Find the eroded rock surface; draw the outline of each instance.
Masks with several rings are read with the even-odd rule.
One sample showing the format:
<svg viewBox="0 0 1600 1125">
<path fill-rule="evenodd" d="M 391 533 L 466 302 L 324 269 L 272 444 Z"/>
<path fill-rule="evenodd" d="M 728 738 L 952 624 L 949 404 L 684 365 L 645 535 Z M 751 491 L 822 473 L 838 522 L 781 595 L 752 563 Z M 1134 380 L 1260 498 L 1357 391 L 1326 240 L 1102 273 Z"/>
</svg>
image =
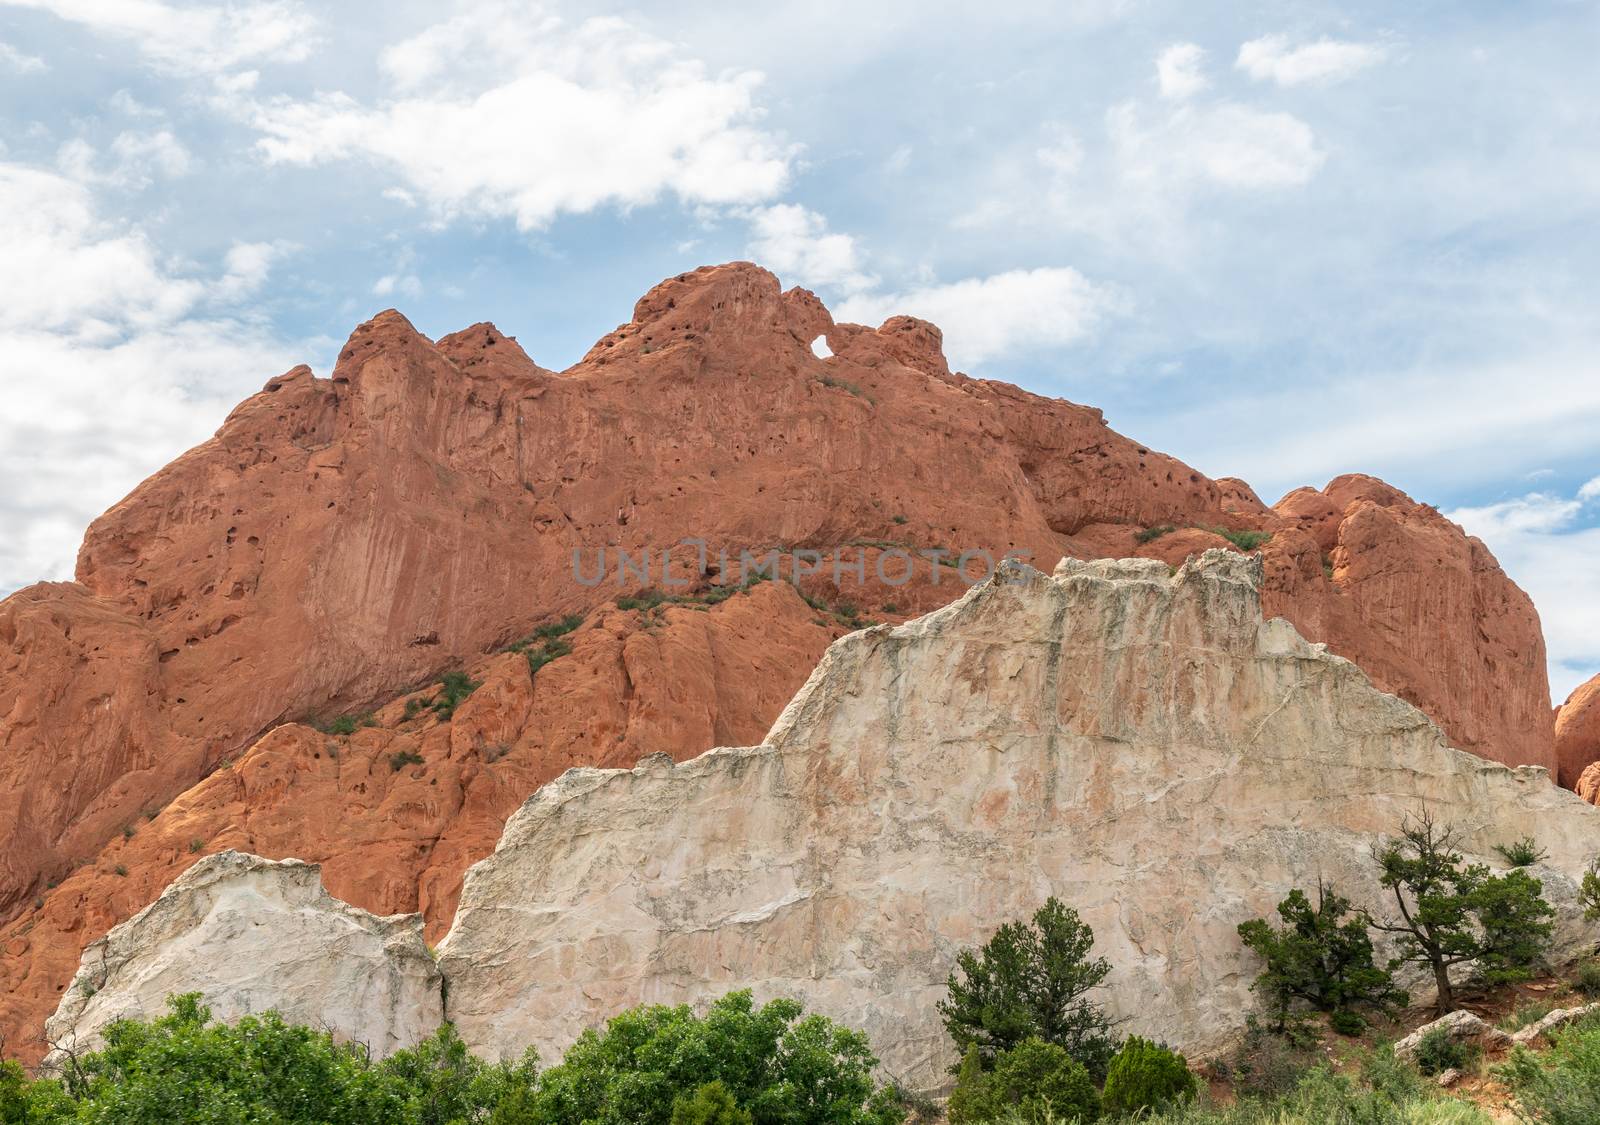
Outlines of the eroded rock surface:
<svg viewBox="0 0 1600 1125">
<path fill-rule="evenodd" d="M 1574 788 L 1591 801 L 1597 800 L 1596 791 L 1600 786 L 1600 753 L 1600 677 L 1596 677 L 1575 689 L 1557 712 L 1555 722 L 1557 769 L 1561 784 Z M 1586 773 L 1592 773 L 1593 778 L 1586 787 L 1579 784 Z"/>
<path fill-rule="evenodd" d="M 701 1001 L 738 986 L 789 996 L 868 1032 L 889 1073 L 919 1088 L 943 1084 L 952 1053 L 935 1009 L 956 954 L 1056 894 L 1082 912 L 1114 967 L 1103 998 L 1128 1029 L 1200 1054 L 1223 1045 L 1244 1023 L 1256 970 L 1236 936 L 1238 922 L 1267 914 L 1290 889 L 1326 878 L 1361 904 L 1381 908 L 1369 846 L 1422 806 L 1462 829 L 1472 858 L 1492 857 L 1492 844 L 1530 834 L 1550 855 L 1536 870 L 1559 914 L 1557 948 L 1576 949 L 1600 935 L 1576 907 L 1576 881 L 1600 837 L 1600 811 L 1550 784 L 1544 770 L 1508 768 L 1453 749 L 1424 713 L 1373 686 L 1358 668 L 1261 613 L 1262 560 L 1214 550 L 1176 572 L 1157 561 L 1062 562 L 1053 577 L 1023 568 L 920 620 L 855 633 L 834 644 L 760 746 L 714 750 L 680 765 L 654 756 L 630 771 L 574 769 L 540 791 L 509 822 L 497 852 L 468 872 L 456 920 L 441 949 L 450 1018 L 478 1051 L 511 1055 L 531 1044 L 552 1058 L 583 1029 L 636 1002 Z"/>
<path fill-rule="evenodd" d="M 197 862 L 151 905 L 91 945 L 45 1032 L 52 1047 L 93 1050 L 105 1025 L 119 1018 L 152 1018 L 163 1013 L 167 996 L 200 991 L 216 1017 L 227 1020 L 276 1008 L 290 1022 L 327 1029 L 343 1040 L 363 1043 L 379 1058 L 414 1044 L 437 1028 L 442 1018 L 441 975 L 424 943 L 419 915 L 376 916 L 335 899 L 322 888 L 318 866 L 293 860 L 277 861 L 228 850 Z"/>
</svg>

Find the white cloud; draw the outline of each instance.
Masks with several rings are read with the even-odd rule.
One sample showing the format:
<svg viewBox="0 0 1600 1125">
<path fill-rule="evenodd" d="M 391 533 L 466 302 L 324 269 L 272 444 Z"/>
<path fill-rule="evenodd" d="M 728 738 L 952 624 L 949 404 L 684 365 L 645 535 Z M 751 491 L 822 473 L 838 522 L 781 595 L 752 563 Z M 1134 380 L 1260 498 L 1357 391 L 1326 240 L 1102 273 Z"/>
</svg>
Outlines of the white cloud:
<svg viewBox="0 0 1600 1125">
<path fill-rule="evenodd" d="M 1382 61 L 1387 52 L 1382 45 L 1324 39 L 1298 46 L 1291 46 L 1288 37 L 1283 35 L 1269 35 L 1242 43 L 1235 65 L 1257 81 L 1271 80 L 1281 86 L 1293 86 L 1311 83 L 1329 84 L 1343 80 Z"/>
<path fill-rule="evenodd" d="M 781 204 L 752 210 L 747 215 L 751 228 L 750 256 L 788 281 L 792 280 L 807 286 L 824 286 L 849 293 L 869 288 L 877 281 L 864 271 L 855 241 L 849 234 L 827 232 L 827 220 L 821 215 L 797 204 Z"/>
<path fill-rule="evenodd" d="M 773 198 L 787 183 L 791 150 L 762 128 L 754 94 L 762 78 L 751 71 L 710 75 L 698 61 L 616 19 L 590 20 L 572 27 L 519 6 L 485 3 L 386 51 L 383 61 L 396 95 L 369 105 L 338 91 L 304 101 L 276 97 L 248 107 L 252 123 L 262 133 L 258 149 L 269 162 L 306 165 L 361 158 L 389 170 L 442 218 L 467 215 L 513 218 L 522 229 L 540 228 L 561 213 L 585 213 L 603 205 L 643 206 L 669 193 L 688 204 L 750 204 Z"/>
<path fill-rule="evenodd" d="M 1162 96 L 1169 99 L 1180 100 L 1190 97 L 1204 89 L 1209 83 L 1201 70 L 1206 52 L 1194 43 L 1179 43 L 1168 47 L 1159 54 L 1156 65 L 1158 85 Z"/>
<path fill-rule="evenodd" d="M 1486 542 L 1509 575 L 1530 594 L 1539 610 L 1547 646 L 1553 699 L 1560 703 L 1576 686 L 1600 669 L 1600 570 L 1594 563 L 1600 556 L 1600 504 L 1600 477 L 1581 487 L 1573 499 L 1538 492 L 1499 503 L 1450 511 L 1446 515 Z"/>
<path fill-rule="evenodd" d="M 382 297 L 393 296 L 396 292 L 414 299 L 422 295 L 422 285 L 419 278 L 412 274 L 387 274 L 377 280 L 372 287 L 373 294 Z"/>
<path fill-rule="evenodd" d="M 172 274 L 141 234 L 106 226 L 83 185 L 49 171 L 0 163 L 0 244 L 7 246 L 7 269 L 0 272 L 0 479 L 27 483 L 0 496 L 0 519 L 8 531 L 0 540 L 0 592 L 40 579 L 69 577 L 84 526 L 140 479 L 210 433 L 239 397 L 289 365 L 286 352 L 258 327 L 225 307 L 249 273 L 258 285 L 265 269 L 259 249 L 238 246 L 228 255 L 228 274 L 216 281 Z"/>
<path fill-rule="evenodd" d="M 224 5 L 204 4 L 180 7 L 155 0 L 0 0 L 0 5 L 47 11 L 62 19 L 88 27 L 96 33 L 132 41 L 153 65 L 165 72 L 179 74 L 217 74 L 249 61 L 297 61 L 306 58 L 315 41 L 316 22 L 300 5 L 282 0 L 249 0 Z"/>
<path fill-rule="evenodd" d="M 5 42 L 0 40 L 0 68 L 9 69 L 18 73 L 38 73 L 47 70 L 48 66 L 43 59 L 25 53 Z"/>
<path fill-rule="evenodd" d="M 953 365 L 969 368 L 997 356 L 1049 347 L 1054 348 L 1075 344 L 1090 336 L 1106 318 L 1128 311 L 1128 298 L 1115 287 L 1092 282 L 1072 268 L 1055 267 L 1013 271 L 941 285 L 929 285 L 897 294 L 858 294 L 843 302 L 836 311 L 836 320 L 876 325 L 896 313 L 916 316 L 938 325 L 944 333 L 945 350 Z"/>
<path fill-rule="evenodd" d="M 1238 189 L 1272 189 L 1299 186 L 1309 181 L 1326 160 L 1309 126 L 1290 114 L 1225 102 L 1212 106 L 1182 106 L 1148 121 L 1135 104 L 1127 102 L 1108 111 L 1107 126 L 1124 177 L 1134 183 L 1166 190 L 1181 190 L 1198 182 Z"/>
<path fill-rule="evenodd" d="M 109 148 L 110 162 L 103 166 L 94 147 L 79 137 L 67 141 L 58 150 L 57 165 L 66 175 L 83 184 L 100 183 L 133 190 L 149 187 L 158 176 L 169 179 L 187 175 L 193 168 L 193 157 L 185 146 L 167 129 L 148 133 L 124 131 L 115 138 Z"/>
</svg>

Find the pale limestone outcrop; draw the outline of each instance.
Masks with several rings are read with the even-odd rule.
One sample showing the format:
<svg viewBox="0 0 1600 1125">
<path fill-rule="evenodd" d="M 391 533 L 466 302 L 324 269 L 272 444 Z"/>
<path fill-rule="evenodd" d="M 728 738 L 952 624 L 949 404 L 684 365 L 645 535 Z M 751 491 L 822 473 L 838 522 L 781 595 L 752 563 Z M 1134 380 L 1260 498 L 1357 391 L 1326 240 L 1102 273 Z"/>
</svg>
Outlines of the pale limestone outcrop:
<svg viewBox="0 0 1600 1125">
<path fill-rule="evenodd" d="M 1126 1027 L 1198 1053 L 1222 1047 L 1244 1023 L 1256 968 L 1235 934 L 1239 921 L 1268 914 L 1289 889 L 1327 878 L 1360 903 L 1381 907 L 1368 848 L 1422 805 L 1463 830 L 1469 854 L 1490 861 L 1492 844 L 1531 834 L 1550 857 L 1534 871 L 1559 913 L 1557 948 L 1574 949 L 1600 935 L 1577 911 L 1574 878 L 1600 845 L 1600 810 L 1553 786 L 1544 769 L 1504 767 L 1452 749 L 1421 711 L 1374 688 L 1355 666 L 1302 639 L 1286 621 L 1261 619 L 1259 559 L 1213 550 L 1174 574 L 1160 561 L 1061 562 L 1053 577 L 1018 567 L 921 620 L 861 631 L 835 643 L 760 747 L 713 750 L 680 766 L 659 755 L 630 770 L 574 769 L 541 790 L 509 821 L 497 851 L 469 872 L 455 923 L 439 952 L 449 984 L 448 1014 L 475 1050 L 509 1056 L 532 1044 L 552 1059 L 583 1029 L 636 1002 L 701 1002 L 734 987 L 798 997 L 811 1008 L 866 1030 L 889 1073 L 919 1089 L 942 1085 L 953 1056 L 935 1008 L 956 953 L 1056 894 L 1081 911 L 1113 966 L 1102 999 Z"/>
<path fill-rule="evenodd" d="M 383 1057 L 430 1034 L 442 1021 L 442 978 L 423 940 L 420 914 L 379 917 L 331 897 L 320 883 L 320 867 L 295 860 L 276 861 L 229 850 L 199 860 L 151 905 L 85 949 L 79 970 L 45 1029 L 54 1048 L 94 1049 L 106 1024 L 121 1017 L 153 1018 L 163 1013 L 167 996 L 199 991 L 216 1016 L 228 1020 L 276 1008 L 288 1021 L 328 1029 L 340 1039 L 365 1044 L 375 1056 Z"/>
</svg>

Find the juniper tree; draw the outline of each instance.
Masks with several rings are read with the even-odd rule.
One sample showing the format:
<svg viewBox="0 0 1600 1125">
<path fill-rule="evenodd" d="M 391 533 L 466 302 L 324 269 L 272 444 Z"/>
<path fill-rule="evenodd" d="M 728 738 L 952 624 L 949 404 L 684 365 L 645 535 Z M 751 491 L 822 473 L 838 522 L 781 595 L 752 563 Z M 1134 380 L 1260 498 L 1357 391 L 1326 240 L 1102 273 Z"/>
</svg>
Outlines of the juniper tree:
<svg viewBox="0 0 1600 1125">
<path fill-rule="evenodd" d="M 1302 1001 L 1315 1009 L 1333 1014 L 1345 1026 L 1359 1030 L 1361 1020 L 1353 1011 L 1358 1006 L 1388 1007 L 1406 1004 L 1409 995 L 1394 986 L 1391 974 L 1376 965 L 1366 917 L 1351 915 L 1351 903 L 1319 879 L 1317 904 L 1314 909 L 1305 892 L 1296 887 L 1276 908 L 1284 924 L 1278 929 L 1262 918 L 1239 924 L 1238 931 L 1245 946 L 1260 955 L 1267 965 L 1253 986 L 1262 996 L 1274 1018 L 1277 1031 L 1285 1030 L 1295 1001 Z"/>
<path fill-rule="evenodd" d="M 1527 978 L 1530 968 L 1547 947 L 1552 931 L 1552 909 L 1542 898 L 1542 883 L 1519 868 L 1497 877 L 1483 864 L 1467 864 L 1460 850 L 1460 835 L 1451 825 L 1440 826 L 1426 809 L 1403 821 L 1400 841 L 1373 849 L 1381 871 L 1381 884 L 1393 893 L 1398 917 L 1371 920 L 1371 926 L 1396 938 L 1398 951 L 1389 968 L 1412 962 L 1430 968 L 1437 990 L 1437 1012 L 1441 1016 L 1456 1008 L 1450 970 L 1474 963 L 1489 983 L 1503 983 Z"/>
<path fill-rule="evenodd" d="M 1115 1048 L 1109 1034 L 1111 1024 L 1103 1009 L 1086 996 L 1111 972 L 1108 960 L 1090 957 L 1095 935 L 1074 911 L 1052 896 L 1033 916 L 1032 923 L 1006 923 L 980 950 L 959 953 L 956 972 L 948 977 L 948 998 L 937 1005 L 946 1027 L 962 1054 L 975 1045 L 985 1065 L 991 1067 L 997 1057 L 1033 1037 L 1059 1046 L 1100 1080 Z"/>
</svg>

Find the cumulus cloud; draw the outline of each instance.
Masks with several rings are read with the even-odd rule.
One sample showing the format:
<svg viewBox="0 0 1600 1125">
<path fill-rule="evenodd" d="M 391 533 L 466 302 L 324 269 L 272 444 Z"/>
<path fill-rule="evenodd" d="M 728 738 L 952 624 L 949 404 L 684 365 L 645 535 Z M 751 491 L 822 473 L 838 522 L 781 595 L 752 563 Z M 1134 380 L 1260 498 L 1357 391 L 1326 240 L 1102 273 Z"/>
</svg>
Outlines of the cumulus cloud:
<svg viewBox="0 0 1600 1125">
<path fill-rule="evenodd" d="M 1272 81 L 1283 87 L 1310 84 L 1329 84 L 1344 80 L 1382 61 L 1387 52 L 1382 45 L 1324 39 L 1293 47 L 1288 37 L 1280 34 L 1266 36 L 1245 42 L 1240 47 L 1235 66 L 1257 81 Z"/>
<path fill-rule="evenodd" d="M 5 370 L 0 382 L 0 479 L 29 482 L 0 496 L 0 514 L 8 533 L 0 538 L 0 593 L 42 578 L 68 578 L 84 526 L 137 481 L 207 435 L 240 396 L 289 366 L 287 351 L 258 326 L 237 316 L 227 303 L 262 280 L 266 268 L 260 247 L 234 247 L 221 278 L 184 277 L 168 270 L 144 236 L 105 224 L 85 186 L 54 172 L 0 162 L 0 244 L 7 246 L 8 268 L 0 272 L 0 350 Z"/>
<path fill-rule="evenodd" d="M 809 286 L 837 289 L 848 293 L 870 288 L 877 281 L 863 269 L 858 248 L 853 237 L 843 233 L 829 233 L 827 220 L 818 213 L 796 204 L 780 204 L 751 210 L 747 215 L 751 228 L 750 256 L 785 279 Z"/>
<path fill-rule="evenodd" d="M 1156 65 L 1158 86 L 1163 97 L 1178 100 L 1190 97 L 1204 89 L 1209 83 L 1201 69 L 1206 52 L 1194 43 L 1179 43 L 1168 47 L 1158 56 Z"/>
<path fill-rule="evenodd" d="M 1105 319 L 1128 310 L 1127 296 L 1114 286 L 1094 282 L 1068 267 L 1045 267 L 925 286 L 891 294 L 858 294 L 843 302 L 835 312 L 836 320 L 876 325 L 895 314 L 908 314 L 933 322 L 943 330 L 946 354 L 954 365 L 968 368 L 1002 355 L 1075 344 L 1092 335 Z"/>
<path fill-rule="evenodd" d="M 385 51 L 382 64 L 393 86 L 389 97 L 367 104 L 339 91 L 302 101 L 284 97 L 251 103 L 248 116 L 261 135 L 257 148 L 270 163 L 310 165 L 361 158 L 388 170 L 443 219 L 463 215 L 512 218 L 523 229 L 541 228 L 561 213 L 584 213 L 603 205 L 642 206 L 670 194 L 691 205 L 753 204 L 773 198 L 788 182 L 791 149 L 761 127 L 755 92 L 762 78 L 752 71 L 709 75 L 703 65 L 619 19 L 594 19 L 572 26 L 520 6 L 484 3 Z"/>
<path fill-rule="evenodd" d="M 1600 554 L 1600 483 L 1600 476 L 1581 486 L 1572 497 L 1539 492 L 1483 506 L 1460 508 L 1445 514 L 1485 541 L 1511 576 L 1530 594 L 1539 609 L 1548 650 L 1552 697 L 1558 702 L 1600 669 L 1600 569 L 1594 564 Z"/>
<path fill-rule="evenodd" d="M 0 5 L 46 11 L 66 21 L 82 25 L 99 34 L 130 41 L 160 71 L 177 74 L 219 74 L 244 64 L 274 61 L 283 62 L 304 60 L 315 41 L 316 22 L 300 5 L 282 0 L 254 0 L 225 4 L 172 5 L 155 0 L 0 0 Z"/>
<path fill-rule="evenodd" d="M 43 59 L 25 53 L 5 42 L 0 40 L 0 69 L 7 69 L 21 74 L 38 73 L 47 70 L 48 66 Z"/>
</svg>

